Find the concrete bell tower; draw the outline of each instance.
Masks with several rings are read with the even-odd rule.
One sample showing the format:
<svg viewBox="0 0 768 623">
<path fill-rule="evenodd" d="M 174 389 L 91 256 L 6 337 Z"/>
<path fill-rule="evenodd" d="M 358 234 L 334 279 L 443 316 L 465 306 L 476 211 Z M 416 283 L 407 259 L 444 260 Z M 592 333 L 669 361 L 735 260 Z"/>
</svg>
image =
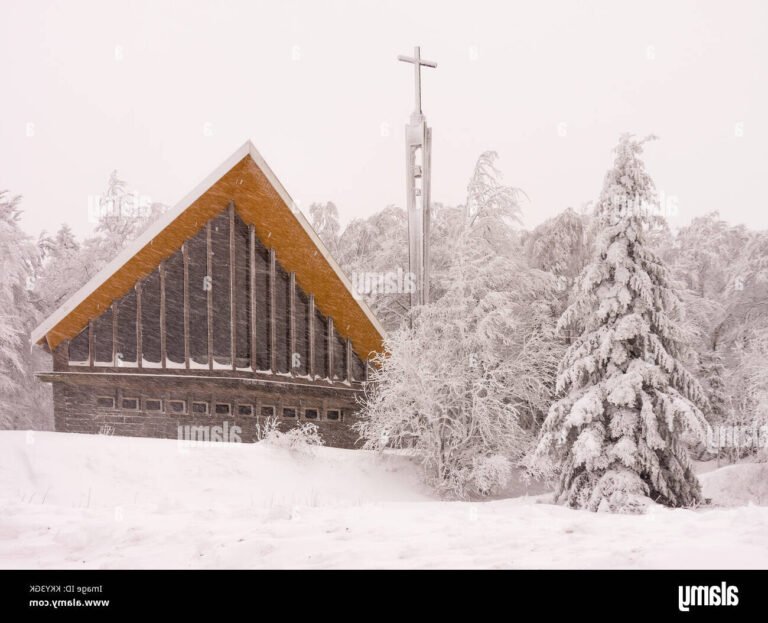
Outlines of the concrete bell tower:
<svg viewBox="0 0 768 623">
<path fill-rule="evenodd" d="M 409 268 L 415 279 L 415 291 L 411 293 L 411 307 L 427 304 L 429 300 L 429 264 L 430 197 L 431 175 L 431 130 L 421 109 L 421 67 L 437 68 L 437 63 L 421 59 L 419 47 L 415 47 L 413 57 L 398 56 L 398 60 L 414 64 L 415 88 L 415 108 L 406 127 L 405 137 L 406 155 L 406 183 L 409 241 Z"/>
</svg>

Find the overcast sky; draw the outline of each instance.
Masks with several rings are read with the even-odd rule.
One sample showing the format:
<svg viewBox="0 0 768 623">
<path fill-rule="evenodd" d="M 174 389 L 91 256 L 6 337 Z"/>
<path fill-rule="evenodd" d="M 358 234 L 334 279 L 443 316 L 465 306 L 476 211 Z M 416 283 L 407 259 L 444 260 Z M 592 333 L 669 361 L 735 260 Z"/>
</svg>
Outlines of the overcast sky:
<svg viewBox="0 0 768 623">
<path fill-rule="evenodd" d="M 646 150 L 647 164 L 677 225 L 715 209 L 730 221 L 768 229 L 768 208 L 763 191 L 768 172 L 768 2 L 708 2 L 479 2 L 359 2 L 300 1 L 66 2 L 3 0 L 0 8 L 0 188 L 23 195 L 24 227 L 33 235 L 68 221 L 80 235 L 90 230 L 88 199 L 104 190 L 110 171 L 115 168 L 133 191 L 173 205 L 250 137 L 302 208 L 315 201 L 335 201 L 344 222 L 405 201 L 403 127 L 413 107 L 413 67 L 395 60 L 419 43 L 424 57 L 438 62 L 438 68 L 423 70 L 424 110 L 433 129 L 433 201 L 461 204 L 474 162 L 483 150 L 497 150 L 505 182 L 523 189 L 531 199 L 523 208 L 528 228 L 568 207 L 577 207 L 597 197 L 618 136 L 624 131 L 661 137 Z"/>
</svg>

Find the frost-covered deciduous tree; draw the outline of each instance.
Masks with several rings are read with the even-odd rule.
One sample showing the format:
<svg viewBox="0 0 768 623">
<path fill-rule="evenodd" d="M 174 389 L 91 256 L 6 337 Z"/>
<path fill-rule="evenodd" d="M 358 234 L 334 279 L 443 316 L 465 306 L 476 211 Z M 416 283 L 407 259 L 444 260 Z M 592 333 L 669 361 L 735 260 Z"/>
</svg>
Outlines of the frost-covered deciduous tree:
<svg viewBox="0 0 768 623">
<path fill-rule="evenodd" d="M 729 355 L 732 330 L 739 324 L 736 303 L 740 298 L 737 293 L 726 294 L 734 283 L 740 284 L 739 274 L 734 274 L 734 267 L 740 266 L 740 259 L 749 243 L 749 233 L 743 226 L 733 227 L 722 220 L 716 211 L 693 219 L 689 225 L 680 229 L 672 243 L 662 250 L 677 280 L 681 282 L 682 294 L 698 357 L 697 375 L 702 381 L 712 408 L 705 411 L 710 423 L 722 423 L 725 402 L 721 394 L 726 391 L 722 383 L 722 367 Z"/>
<path fill-rule="evenodd" d="M 438 299 L 414 313 L 413 327 L 404 327 L 390 335 L 371 375 L 359 430 L 367 449 L 400 448 L 412 450 L 422 462 L 427 481 L 442 494 L 458 497 L 489 493 L 504 486 L 514 465 L 531 448 L 539 422 L 551 399 L 552 380 L 562 351 L 554 337 L 555 278 L 545 272 L 529 269 L 521 259 L 499 255 L 494 249 L 499 238 L 488 235 L 492 215 L 483 214 L 481 204 L 474 220 L 463 212 L 455 223 L 449 245 L 453 261 L 445 270 L 445 290 Z"/>
<path fill-rule="evenodd" d="M 700 387 L 681 362 L 686 346 L 681 321 L 681 300 L 672 287 L 669 270 L 646 245 L 646 233 L 655 218 L 656 191 L 640 157 L 645 142 L 624 134 L 617 147 L 614 167 L 608 172 L 596 211 L 598 230 L 594 257 L 576 282 L 576 298 L 559 320 L 559 329 L 579 328 L 559 367 L 556 389 L 563 397 L 551 406 L 532 460 L 534 467 L 557 474 L 556 498 L 570 507 L 618 512 L 639 512 L 648 498 L 668 506 L 689 506 L 702 501 L 700 487 L 690 463 L 683 437 L 689 434 L 703 439 L 706 424 L 699 406 L 706 402 Z"/>
<path fill-rule="evenodd" d="M 430 234 L 431 300 L 439 300 L 448 289 L 449 274 L 454 261 L 456 240 L 469 219 L 475 237 L 483 238 L 490 246 L 492 255 L 515 255 L 519 253 L 518 233 L 515 227 L 520 221 L 520 191 L 502 183 L 501 174 L 494 164 L 498 156 L 493 152 L 484 152 L 479 158 L 469 183 L 466 205 L 455 207 L 434 203 L 430 206 L 431 216 Z M 313 204 L 310 208 L 312 224 L 354 285 L 361 275 L 377 276 L 385 281 L 394 275 L 402 283 L 401 275 L 408 271 L 408 247 L 407 216 L 403 209 L 391 205 L 365 219 L 353 219 L 339 236 L 337 216 L 331 204 Z M 410 305 L 410 290 L 403 288 L 396 291 L 357 292 L 372 309 L 388 331 L 395 330 L 407 319 Z"/>
<path fill-rule="evenodd" d="M 721 295 L 731 277 L 729 273 L 733 264 L 738 262 L 738 258 L 749 241 L 748 231 L 742 226 L 730 227 L 716 211 L 703 216 L 693 218 L 690 224 L 680 229 L 675 238 L 672 247 L 667 253 L 669 262 L 676 276 L 684 281 L 686 287 L 702 298 L 715 298 Z"/>
<path fill-rule="evenodd" d="M 38 241 L 38 251 L 42 262 L 37 272 L 34 292 L 37 306 L 43 317 L 49 315 L 67 300 L 77 289 L 83 285 L 108 261 L 99 242 L 100 238 L 93 237 L 88 239 L 81 245 L 75 238 L 70 228 L 65 223 L 53 237 L 43 232 Z"/>
<path fill-rule="evenodd" d="M 725 382 L 726 374 L 722 355 L 716 350 L 711 350 L 702 355 L 699 365 L 700 372 L 699 377 L 707 398 L 707 407 L 705 412 L 709 423 L 721 423 L 725 421 L 729 408 L 729 402 Z"/>
<path fill-rule="evenodd" d="M 560 214 L 537 226 L 526 239 L 526 253 L 532 266 L 572 280 L 579 274 L 591 257 L 591 242 L 589 235 L 590 216 L 579 214 L 572 208 L 568 208 Z"/>
<path fill-rule="evenodd" d="M 713 280 L 709 273 L 722 274 L 716 287 L 707 296 L 712 302 L 702 298 L 700 304 L 708 302 L 721 310 L 713 325 L 702 362 L 708 364 L 708 350 L 722 362 L 726 407 L 720 418 L 712 419 L 712 423 L 749 428 L 768 424 L 768 312 L 768 233 L 747 231 L 743 226 L 729 227 L 721 222 L 719 229 L 723 232 L 708 242 L 703 235 L 698 246 L 705 248 L 718 244 L 711 252 L 716 257 L 702 276 L 706 284 Z M 763 459 L 765 452 L 756 453 L 756 447 L 750 446 L 722 448 L 720 454 L 732 461 L 753 454 Z M 712 392 L 709 380 L 713 370 L 702 366 L 702 379 L 708 392 Z M 718 379 L 715 379 L 715 395 L 709 397 L 715 404 L 720 402 L 717 390 Z"/>
<path fill-rule="evenodd" d="M 497 153 L 492 151 L 486 151 L 479 156 L 472 175 L 467 186 L 467 198 L 464 205 L 454 207 L 436 203 L 431 206 L 430 245 L 430 259 L 431 269 L 430 298 L 436 301 L 450 289 L 456 258 L 457 241 L 469 232 L 475 246 L 480 243 L 485 246 L 483 252 L 491 256 L 517 258 L 521 256 L 521 237 L 518 228 L 521 222 L 521 200 L 525 195 L 520 189 L 503 184 L 501 171 L 496 167 Z"/>
<path fill-rule="evenodd" d="M 442 493 L 460 497 L 475 493 L 488 493 L 504 484 L 514 463 L 522 458 L 534 441 L 537 422 L 551 399 L 551 385 L 561 351 L 553 337 L 554 279 L 505 258 L 487 258 L 482 267 L 474 262 L 461 263 L 453 270 L 454 284 L 439 300 L 421 309 L 412 328 L 404 327 L 390 335 L 371 375 L 360 430 L 367 449 L 406 448 L 414 450 L 423 464 L 428 482 Z"/>
<path fill-rule="evenodd" d="M 728 406 L 723 418 L 718 424 L 749 429 L 768 426 L 768 322 L 764 320 L 757 324 L 746 323 L 739 325 L 730 349 L 730 366 L 725 371 Z M 761 461 L 768 460 L 768 449 L 745 443 L 740 446 L 722 447 L 719 456 L 732 462 L 751 455 Z"/>
<path fill-rule="evenodd" d="M 403 287 L 390 291 L 381 292 L 381 288 L 373 288 L 369 291 L 359 286 L 367 274 L 373 281 L 380 279 L 385 282 L 394 275 L 399 285 L 402 281 L 399 277 L 408 270 L 408 252 L 407 219 L 404 211 L 394 206 L 389 206 L 365 219 L 356 219 L 351 221 L 339 238 L 337 260 L 358 290 L 357 294 L 369 305 L 387 330 L 397 329 L 407 316 L 410 291 Z"/>
<path fill-rule="evenodd" d="M 590 213 L 578 213 L 572 207 L 539 225 L 525 239 L 525 253 L 530 266 L 550 272 L 556 277 L 561 301 L 561 312 L 567 306 L 574 281 L 591 257 L 594 235 L 592 217 Z"/>
<path fill-rule="evenodd" d="M 53 312 L 118 254 L 129 242 L 137 237 L 166 210 L 166 206 L 160 203 L 142 205 L 137 197 L 126 192 L 126 185 L 113 170 L 105 192 L 98 198 L 99 216 L 95 234 L 78 243 L 68 225 L 64 224 L 53 237 L 43 232 L 38 241 L 38 249 L 42 259 L 42 265 L 37 271 L 35 288 L 36 304 L 44 317 Z"/>
<path fill-rule="evenodd" d="M 118 254 L 128 242 L 138 237 L 161 214 L 166 210 L 166 205 L 156 202 L 149 203 L 144 201 L 135 194 L 128 192 L 126 182 L 118 177 L 117 171 L 112 171 L 106 190 L 98 199 L 99 215 L 96 231 L 100 235 L 99 242 L 101 252 L 108 262 Z"/>
<path fill-rule="evenodd" d="M 516 231 L 512 226 L 521 224 L 521 213 L 520 200 L 525 194 L 517 188 L 503 184 L 501 173 L 495 164 L 499 155 L 494 151 L 486 151 L 481 154 L 477 160 L 474 172 L 468 184 L 465 209 L 473 235 L 483 237 L 493 250 L 498 254 L 508 254 L 515 246 Z"/>
<path fill-rule="evenodd" d="M 49 416 L 50 398 L 49 391 L 36 382 L 33 375 L 35 364 L 39 362 L 39 351 L 30 349 L 29 334 L 38 318 L 30 296 L 38 257 L 34 246 L 20 228 L 18 222 L 20 215 L 19 197 L 10 198 L 5 191 L 0 191 L 0 428 L 49 428 L 51 424 Z"/>
<path fill-rule="evenodd" d="M 314 230 L 320 238 L 326 247 L 335 258 L 339 259 L 339 238 L 341 231 L 338 210 L 335 204 L 331 202 L 324 203 L 312 203 L 309 208 L 311 223 Z"/>
</svg>

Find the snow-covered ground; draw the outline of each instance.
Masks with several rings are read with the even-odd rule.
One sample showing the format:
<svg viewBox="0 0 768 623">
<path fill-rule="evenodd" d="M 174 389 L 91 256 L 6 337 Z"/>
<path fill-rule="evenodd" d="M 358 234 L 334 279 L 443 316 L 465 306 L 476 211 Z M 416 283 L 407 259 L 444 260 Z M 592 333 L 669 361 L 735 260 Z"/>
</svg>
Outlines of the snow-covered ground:
<svg viewBox="0 0 768 623">
<path fill-rule="evenodd" d="M 615 568 L 768 568 L 768 508 L 750 502 L 768 504 L 768 475 L 764 466 L 740 465 L 709 472 L 702 477 L 707 495 L 719 504 L 748 504 L 694 511 L 654 508 L 645 516 L 601 515 L 546 504 L 547 496 L 526 495 L 523 483 L 513 488 L 518 497 L 481 502 L 450 502 L 435 500 L 419 481 L 418 469 L 402 457 L 323 448 L 311 456 L 260 444 L 221 444 L 215 447 L 183 449 L 174 441 L 52 433 L 0 431 L 0 568 Z"/>
</svg>

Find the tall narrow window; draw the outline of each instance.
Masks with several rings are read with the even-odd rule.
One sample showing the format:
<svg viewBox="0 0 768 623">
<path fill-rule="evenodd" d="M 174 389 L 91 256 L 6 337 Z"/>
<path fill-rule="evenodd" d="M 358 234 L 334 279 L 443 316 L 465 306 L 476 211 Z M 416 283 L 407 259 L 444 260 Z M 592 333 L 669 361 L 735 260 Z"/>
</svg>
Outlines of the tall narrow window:
<svg viewBox="0 0 768 623">
<path fill-rule="evenodd" d="M 346 379 L 346 342 L 339 335 L 334 332 L 333 347 L 333 378 L 340 380 Z"/>
<path fill-rule="evenodd" d="M 318 311 L 316 311 L 314 322 L 315 348 L 314 356 L 315 358 L 315 374 L 320 378 L 325 378 L 328 376 L 327 363 L 327 338 L 328 334 L 326 318 Z"/>
<path fill-rule="evenodd" d="M 184 271 L 182 252 L 178 251 L 165 262 L 165 316 L 166 338 L 166 350 L 167 362 L 170 367 L 181 367 L 184 363 Z"/>
<path fill-rule="evenodd" d="M 207 273 L 207 257 L 206 228 L 204 227 L 196 235 L 185 243 L 188 247 L 189 263 L 189 338 L 191 363 L 198 367 L 208 366 L 207 298 L 208 290 L 211 286 Z"/>
<path fill-rule="evenodd" d="M 94 359 L 95 363 L 103 365 L 112 365 L 113 360 L 112 343 L 113 330 L 112 311 L 110 307 L 106 311 L 93 321 L 94 339 Z"/>
<path fill-rule="evenodd" d="M 350 353 L 351 357 L 351 370 L 352 380 L 359 381 L 365 381 L 365 367 L 363 363 L 354 350 L 353 348 Z"/>
<path fill-rule="evenodd" d="M 137 361 L 137 299 L 136 290 L 132 290 L 122 298 L 118 304 L 118 311 L 117 360 L 116 365 L 135 365 Z"/>
<path fill-rule="evenodd" d="M 231 366 L 231 345 L 230 288 L 229 224 L 229 212 L 225 210 L 211 221 L 211 240 L 213 257 L 212 268 L 212 278 L 214 309 L 213 320 L 213 339 L 214 359 L 215 363 L 221 366 Z"/>
<path fill-rule="evenodd" d="M 75 363 L 80 364 L 89 362 L 89 339 L 88 335 L 89 331 L 87 325 L 76 337 L 71 340 L 69 347 L 69 359 L 70 363 Z"/>
<path fill-rule="evenodd" d="M 296 350 L 291 362 L 292 372 L 298 375 L 306 375 L 308 372 L 308 362 L 309 350 L 308 345 L 309 333 L 308 314 L 309 302 L 308 298 L 298 286 L 296 286 L 294 305 L 295 315 L 294 321 L 296 334 L 295 345 Z"/>
<path fill-rule="evenodd" d="M 237 367 L 242 368 L 250 365 L 250 307 L 251 301 L 250 288 L 249 235 L 248 228 L 236 212 L 235 217 L 235 268 L 236 316 L 236 341 L 235 348 L 237 361 L 236 362 Z"/>
<path fill-rule="evenodd" d="M 288 304 L 290 292 L 290 281 L 289 276 L 278 263 L 276 268 L 275 299 L 275 326 L 276 336 L 275 343 L 276 353 L 277 371 L 282 372 L 289 372 L 289 308 Z"/>
<path fill-rule="evenodd" d="M 255 264 L 256 268 L 255 279 L 256 326 L 255 328 L 257 353 L 256 370 L 268 370 L 270 366 L 269 337 L 269 303 L 268 299 L 269 285 L 269 255 L 267 250 L 257 238 L 255 246 Z"/>
<path fill-rule="evenodd" d="M 142 301 L 141 312 L 142 334 L 142 353 L 144 365 L 159 366 L 161 359 L 160 320 L 160 275 L 156 269 L 142 283 Z"/>
</svg>

